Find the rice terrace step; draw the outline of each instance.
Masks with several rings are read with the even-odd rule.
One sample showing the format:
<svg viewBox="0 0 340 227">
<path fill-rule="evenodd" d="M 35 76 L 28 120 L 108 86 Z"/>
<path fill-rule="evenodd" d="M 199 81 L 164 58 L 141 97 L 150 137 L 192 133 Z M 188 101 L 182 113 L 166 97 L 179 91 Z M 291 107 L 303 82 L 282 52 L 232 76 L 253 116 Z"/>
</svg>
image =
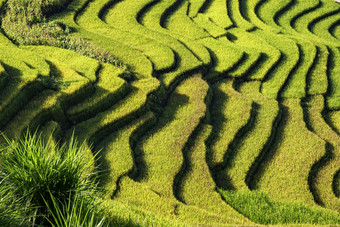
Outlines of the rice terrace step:
<svg viewBox="0 0 340 227">
<path fill-rule="evenodd" d="M 74 222 L 82 220 L 80 226 L 257 226 L 265 225 L 340 226 L 340 0 L 65 0 L 0 0 L 0 196 L 16 200 L 0 200 L 0 226 L 77 226 Z M 6 155 L 21 146 L 22 141 L 36 149 L 43 145 L 46 157 L 55 157 L 57 151 L 75 145 L 82 151 L 83 161 L 91 167 L 79 173 L 83 179 L 91 175 L 92 189 L 101 196 L 90 196 L 80 190 L 81 204 L 92 204 L 89 212 L 82 213 L 85 206 L 70 203 L 79 195 L 70 189 L 67 194 L 56 193 L 65 200 L 49 200 L 41 193 L 40 201 L 46 208 L 37 208 L 29 189 L 26 193 L 7 189 Z M 57 178 L 47 182 L 57 185 Z M 34 219 L 30 209 L 36 209 Z M 51 204 L 63 208 L 50 208 Z M 50 190 L 48 196 L 56 196 Z"/>
</svg>

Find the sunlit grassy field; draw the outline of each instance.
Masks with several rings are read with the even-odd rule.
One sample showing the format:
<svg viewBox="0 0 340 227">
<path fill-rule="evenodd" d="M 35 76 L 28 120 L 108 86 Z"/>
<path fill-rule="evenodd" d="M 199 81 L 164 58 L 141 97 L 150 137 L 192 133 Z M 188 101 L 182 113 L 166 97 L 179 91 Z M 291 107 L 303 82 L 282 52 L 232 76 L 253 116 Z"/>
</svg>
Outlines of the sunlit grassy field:
<svg viewBox="0 0 340 227">
<path fill-rule="evenodd" d="M 95 199 L 101 207 L 93 209 L 94 214 L 105 210 L 105 225 L 172 226 L 296 225 L 340 225 L 340 4 L 332 0 L 122 0 L 58 0 L 38 1 L 0 0 L 0 130 L 3 134 L 0 143 L 17 142 L 29 131 L 52 146 L 61 146 L 75 140 L 82 145 L 82 157 L 92 165 L 84 172 L 97 171 L 96 184 L 104 195 Z M 9 191 L 0 191 L 4 203 L 8 203 Z M 17 215 L 15 206 L 9 206 L 6 215 Z M 5 210 L 0 203 L 0 211 Z"/>
</svg>

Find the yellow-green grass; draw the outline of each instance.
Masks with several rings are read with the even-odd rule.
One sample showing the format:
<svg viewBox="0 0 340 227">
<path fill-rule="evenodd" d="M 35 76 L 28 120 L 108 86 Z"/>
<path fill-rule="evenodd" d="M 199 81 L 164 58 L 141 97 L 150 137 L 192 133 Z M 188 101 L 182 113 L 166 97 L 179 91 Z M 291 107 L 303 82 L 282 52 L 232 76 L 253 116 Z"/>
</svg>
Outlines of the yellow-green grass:
<svg viewBox="0 0 340 227">
<path fill-rule="evenodd" d="M 125 97 L 108 109 L 104 111 L 99 113 L 95 116 L 74 126 L 74 127 L 69 130 L 69 135 L 74 131 L 75 136 L 77 136 L 79 141 L 88 140 L 89 143 L 97 141 L 96 137 L 100 138 L 104 137 L 109 134 L 113 130 L 117 129 L 116 122 L 123 124 L 124 120 L 129 121 L 135 117 L 137 117 L 140 113 L 145 111 L 147 107 L 147 96 L 159 88 L 159 82 L 155 79 L 149 78 L 151 79 L 146 79 L 135 81 L 131 83 L 131 91 L 128 96 Z"/>
<path fill-rule="evenodd" d="M 339 9 L 340 6 L 333 1 L 327 0 L 320 0 L 320 1 L 317 7 L 312 10 L 306 11 L 306 13 L 300 16 L 296 19 L 293 21 L 292 26 L 295 30 L 303 36 L 307 38 L 316 42 L 320 42 L 329 45 L 334 45 L 338 46 L 340 45 L 339 40 L 333 39 L 324 39 L 310 31 L 310 26 L 312 26 L 314 22 L 319 20 L 323 18 L 323 16 L 336 10 L 340 10 Z M 329 33 L 328 32 L 327 28 L 324 28 L 326 33 Z"/>
<path fill-rule="evenodd" d="M 285 10 L 286 7 L 290 5 L 293 0 L 271 0 L 267 1 L 261 1 L 263 2 L 260 7 L 259 7 L 257 12 L 260 19 L 270 27 L 271 27 L 273 31 L 278 31 L 282 30 L 280 28 L 275 21 L 275 18 L 278 13 L 281 13 L 282 10 Z"/>
<path fill-rule="evenodd" d="M 171 220 L 171 223 L 179 223 L 183 222 L 186 226 L 191 225 L 202 225 L 228 226 L 238 224 L 252 224 L 249 220 L 245 221 L 245 218 L 241 219 L 237 219 L 236 217 L 229 217 L 229 220 L 234 220 L 230 222 L 225 222 L 225 219 L 216 214 L 199 208 L 195 206 L 189 206 L 179 202 L 173 198 L 169 198 L 161 196 L 149 187 L 142 183 L 136 182 L 127 177 L 123 177 L 120 183 L 120 189 L 115 197 L 114 202 L 116 203 L 123 204 L 133 210 L 137 210 L 139 214 L 148 213 L 148 215 L 153 215 L 160 219 L 166 219 Z M 161 225 L 160 222 L 154 225 Z M 172 226 L 177 224 L 169 224 Z"/>
<path fill-rule="evenodd" d="M 307 104 L 306 110 L 307 114 L 307 121 L 312 130 L 321 138 L 328 143 L 327 152 L 323 158 L 315 165 L 315 172 L 313 180 L 317 198 L 319 202 L 327 208 L 335 210 L 340 214 L 340 199 L 336 197 L 336 196 L 333 190 L 333 180 L 335 177 L 340 165 L 340 136 L 330 128 L 324 120 L 322 114 L 323 109 L 324 111 L 324 100 L 323 96 L 319 95 L 311 97 Z"/>
<path fill-rule="evenodd" d="M 338 39 L 340 39 L 340 29 L 339 22 L 335 23 L 331 26 L 331 32 L 335 38 L 336 37 Z"/>
<path fill-rule="evenodd" d="M 5 87 L 7 83 L 9 78 L 7 73 L 5 69 L 1 63 L 0 61 L 0 90 L 1 90 Z"/>
<path fill-rule="evenodd" d="M 302 98 L 306 96 L 306 92 L 307 88 L 306 86 L 307 78 L 312 68 L 314 61 L 316 57 L 316 48 L 311 42 L 299 40 L 295 40 L 298 46 L 299 50 L 299 60 L 296 66 L 289 76 L 287 81 L 281 93 L 281 97 L 286 98 Z"/>
<path fill-rule="evenodd" d="M 109 135 L 98 144 L 96 145 L 96 149 L 99 149 L 99 153 L 97 155 L 100 157 L 98 161 L 99 167 L 103 172 L 101 179 L 101 183 L 102 185 L 108 193 L 108 199 L 110 199 L 111 195 L 118 189 L 117 186 L 119 178 L 133 171 L 134 166 L 135 168 L 134 159 L 134 154 L 131 146 L 131 142 L 133 135 L 138 128 L 145 127 L 145 123 L 156 120 L 152 113 L 147 113 L 147 114 L 137 119 L 132 122 Z"/>
<path fill-rule="evenodd" d="M 266 32 L 256 31 L 256 35 L 257 35 L 265 39 L 268 43 L 272 45 L 276 48 L 281 51 L 282 55 L 280 61 L 273 70 L 271 70 L 269 74 L 267 74 L 265 78 L 261 87 L 261 92 L 266 96 L 273 98 L 277 98 L 286 81 L 288 76 L 297 65 L 299 60 L 300 55 L 299 53 L 299 49 L 296 43 L 292 40 L 283 35 L 274 35 L 270 33 Z"/>
<path fill-rule="evenodd" d="M 213 64 L 209 72 L 206 76 L 206 79 L 210 80 L 223 77 L 226 73 L 238 64 L 243 60 L 242 58 L 244 54 L 243 52 L 231 44 L 232 43 L 229 44 L 225 42 L 221 42 L 211 37 L 209 38 L 201 39 L 200 41 L 204 46 L 210 50 L 210 52 L 212 59 Z"/>
<path fill-rule="evenodd" d="M 186 2 L 176 0 L 167 1 L 159 1 L 154 4 L 149 6 L 138 19 L 140 23 L 150 29 L 174 38 L 178 42 L 180 42 L 182 49 L 173 49 L 182 57 L 183 50 L 183 46 L 188 51 L 199 61 L 199 65 L 195 62 L 190 63 L 192 69 L 202 65 L 206 65 L 210 64 L 210 56 L 208 51 L 201 45 L 193 39 L 197 39 L 209 36 L 204 30 L 191 21 L 191 19 L 187 16 L 185 11 L 181 10 L 181 14 L 186 16 L 178 16 L 178 12 L 176 15 L 172 15 L 173 11 L 175 10 L 178 5 L 183 6 L 179 8 L 183 10 L 183 7 L 188 6 Z M 168 27 L 167 23 L 171 20 L 175 21 L 170 23 L 175 25 L 170 28 L 171 29 L 166 28 Z M 186 36 L 190 31 L 190 34 L 187 38 Z M 182 63 L 186 65 L 189 63 Z M 183 2 L 183 5 L 179 5 Z"/>
<path fill-rule="evenodd" d="M 340 108 L 340 76 L 339 78 L 340 70 L 340 66 L 338 63 L 340 59 L 340 50 L 337 48 L 330 46 L 328 46 L 329 54 L 330 52 L 330 57 L 328 61 L 328 70 L 329 76 L 328 78 L 329 84 L 328 83 L 329 89 L 326 95 L 327 107 L 331 109 L 339 110 Z"/>
<path fill-rule="evenodd" d="M 83 17 L 84 11 L 86 12 L 87 7 L 86 6 L 87 1 L 83 0 L 76 0 L 71 3 L 67 8 L 67 10 L 53 16 L 51 19 L 60 21 L 71 27 L 75 28 L 76 32 L 72 36 L 80 36 L 88 40 L 92 43 L 101 48 L 102 48 L 111 53 L 120 61 L 125 63 L 130 71 L 133 71 L 136 76 L 141 78 L 150 77 L 152 74 L 153 68 L 151 62 L 141 53 L 135 49 L 133 49 L 119 41 L 111 37 L 107 37 L 106 33 L 98 28 L 98 30 L 90 25 L 95 22 L 92 17 Z M 96 12 L 92 12 L 94 17 L 100 22 L 100 20 L 97 16 Z M 89 24 L 82 24 L 82 26 L 78 25 L 79 21 L 81 20 Z M 106 31 L 113 32 L 118 32 L 110 29 Z M 105 26 L 104 22 L 102 26 Z M 103 33 L 98 33 L 101 31 Z"/>
<path fill-rule="evenodd" d="M 189 0 L 189 6 L 187 15 L 191 18 L 193 18 L 197 16 L 206 6 L 208 3 L 209 5 L 209 1 L 205 0 Z"/>
<path fill-rule="evenodd" d="M 211 116 L 213 128 L 212 136 L 208 142 L 209 146 L 208 161 L 210 168 L 215 168 L 218 164 L 222 163 L 225 154 L 232 141 L 235 140 L 239 131 L 246 127 L 250 120 L 252 109 L 252 101 L 247 97 L 238 92 L 233 89 L 233 80 L 225 80 L 213 86 L 213 99 L 211 105 Z"/>
<path fill-rule="evenodd" d="M 251 186 L 250 184 L 255 173 L 256 175 L 256 166 L 259 165 L 258 160 L 262 152 L 266 152 L 266 150 L 270 149 L 279 113 L 279 107 L 277 101 L 268 98 L 264 96 L 259 92 L 260 86 L 260 82 L 251 82 L 245 83 L 240 87 L 241 94 L 244 95 L 251 100 L 253 100 L 254 104 L 252 119 L 252 123 L 248 128 L 246 132 L 242 134 L 240 138 L 238 138 L 232 142 L 233 146 L 229 146 L 224 158 L 225 158 L 222 169 L 215 174 L 228 177 L 224 179 L 229 180 L 230 187 L 237 189 L 246 189 Z M 255 167 L 255 170 L 250 169 Z"/>
<path fill-rule="evenodd" d="M 260 28 L 264 30 L 276 33 L 280 31 L 269 25 L 264 22 L 259 14 L 259 11 L 263 3 L 267 1 L 259 0 L 251 0 L 253 1 L 248 1 L 240 2 L 242 5 L 243 11 L 242 11 L 244 16 L 245 16 L 248 21 L 256 27 Z"/>
<path fill-rule="evenodd" d="M 302 0 L 295 0 L 290 8 L 280 15 L 280 17 L 276 20 L 279 25 L 283 30 L 281 31 L 292 33 L 290 32 L 296 33 L 295 29 L 292 26 L 292 25 L 296 19 L 297 20 L 300 16 L 301 17 L 306 13 L 318 7 L 320 1 L 318 0 L 312 0 L 308 1 Z"/>
<path fill-rule="evenodd" d="M 14 139 L 20 137 L 24 133 L 25 133 L 34 119 L 39 118 L 38 120 L 39 124 L 43 122 L 44 118 L 49 118 L 52 114 L 51 110 L 57 103 L 56 92 L 49 90 L 41 91 L 39 95 L 40 96 L 36 96 L 28 102 L 25 106 L 21 106 L 20 111 L 12 117 L 10 122 L 2 129 L 8 138 Z"/>
<path fill-rule="evenodd" d="M 55 61 L 54 64 L 57 70 L 60 72 L 58 80 L 65 84 L 57 92 L 52 90 L 46 90 L 38 94 L 29 102 L 25 105 L 20 105 L 21 109 L 4 128 L 6 135 L 11 138 L 19 137 L 28 127 L 33 130 L 45 121 L 51 117 L 56 120 L 65 123 L 64 108 L 80 100 L 87 95 L 89 89 L 91 89 L 89 80 L 83 77 L 63 63 L 59 63 Z M 20 95 L 25 92 L 21 92 Z"/>
<path fill-rule="evenodd" d="M 244 3 L 237 0 L 229 0 L 228 2 L 227 0 L 227 5 L 228 15 L 231 20 L 233 23 L 233 25 L 239 28 L 246 30 L 252 30 L 254 27 L 254 25 L 245 19 L 241 13 L 240 8 L 240 4 L 244 4 Z"/>
<path fill-rule="evenodd" d="M 136 49 L 144 54 L 152 61 L 154 69 L 157 71 L 164 71 L 170 68 L 174 65 L 175 58 L 174 54 L 171 49 L 166 46 L 160 44 L 157 40 L 141 35 L 132 32 L 127 30 L 118 29 L 114 26 L 115 25 L 111 26 L 103 22 L 99 16 L 101 16 L 102 10 L 106 9 L 106 5 L 107 1 L 105 0 L 96 0 L 98 1 L 91 2 L 78 18 L 77 21 L 79 25 L 87 29 L 103 35 L 111 39 L 116 40 L 123 43 L 132 49 Z M 116 12 L 115 6 L 106 10 L 111 10 Z"/>
<path fill-rule="evenodd" d="M 0 50 L 1 48 L 0 62 L 2 63 L 26 72 L 31 71 L 34 71 L 42 76 L 49 76 L 49 66 L 44 59 L 33 53 L 29 51 L 22 49 L 15 45 L 0 32 Z M 7 74 L 11 74 L 11 72 L 7 70 Z M 19 74 L 16 70 L 15 73 L 17 75 Z M 32 72 L 28 74 L 33 74 Z"/>
<path fill-rule="evenodd" d="M 96 74 L 100 67 L 100 64 L 96 60 L 82 55 L 73 51 L 54 47 L 44 46 L 22 46 L 21 48 L 36 54 L 50 61 L 57 60 L 55 61 L 67 63 L 67 66 L 80 74 L 88 79 L 92 82 L 95 82 L 97 79 Z"/>
<path fill-rule="evenodd" d="M 334 131 L 336 131 L 339 136 L 340 132 L 340 112 L 339 110 L 337 111 L 332 111 L 328 112 L 327 117 L 328 121 L 326 122 L 330 124 Z"/>
<path fill-rule="evenodd" d="M 91 1 L 78 15 L 76 19 L 77 24 L 88 34 L 84 34 L 80 32 L 83 36 L 90 38 L 91 37 L 96 44 L 110 51 L 108 47 L 113 48 L 112 53 L 124 62 L 134 71 L 145 77 L 150 77 L 152 74 L 152 65 L 145 55 L 144 55 L 139 51 L 136 50 L 138 46 L 140 47 L 145 46 L 150 52 L 150 48 L 154 47 L 150 41 L 151 40 L 146 40 L 134 34 L 130 34 L 126 32 L 115 29 L 102 22 L 98 16 L 101 9 L 107 1 L 103 0 L 99 0 L 95 1 Z M 169 51 L 164 54 L 168 55 Z M 104 40 L 105 37 L 105 42 L 101 42 Z"/>
<path fill-rule="evenodd" d="M 333 35 L 331 29 L 334 23 L 335 24 L 339 23 L 340 19 L 340 7 L 333 7 L 337 10 L 332 11 L 327 14 L 323 14 L 323 16 L 318 18 L 318 19 L 313 21 L 313 23 L 309 24 L 309 30 L 318 36 L 331 41 L 338 42 L 340 46 L 340 40 Z"/>
<path fill-rule="evenodd" d="M 172 49 L 176 56 L 176 64 L 173 70 L 160 75 L 159 77 L 164 83 L 166 87 L 170 87 L 175 82 L 177 78 L 182 76 L 186 72 L 200 67 L 204 64 L 202 63 L 209 64 L 210 57 L 208 52 L 200 47 L 195 46 L 200 52 L 199 56 L 203 61 L 203 63 L 199 60 L 192 51 L 187 49 L 185 45 L 191 45 L 179 42 L 169 30 L 163 28 L 159 25 L 162 14 L 162 10 L 167 10 L 161 7 L 155 8 L 153 7 L 151 12 L 143 8 L 145 4 L 149 3 L 151 0 L 138 1 L 138 5 L 135 1 L 126 0 L 116 5 L 112 10 L 108 11 L 104 18 L 105 21 L 111 25 L 123 29 L 131 30 L 134 33 L 143 35 L 156 40 Z M 143 22 L 144 26 L 143 26 L 137 22 Z M 127 12 L 127 17 L 123 14 Z M 191 46 L 195 44 L 192 41 Z"/>
<path fill-rule="evenodd" d="M 163 197 L 173 197 L 175 184 L 174 180 L 176 175 L 180 170 L 183 160 L 183 156 L 182 151 L 190 136 L 203 118 L 204 118 L 206 110 L 205 100 L 208 90 L 208 84 L 202 79 L 200 75 L 196 75 L 187 79 L 181 83 L 170 97 L 162 115 L 159 119 L 159 121 L 155 128 L 149 132 L 145 139 L 140 143 L 138 148 L 144 157 L 146 169 L 141 181 L 148 185 L 154 191 Z"/>
<path fill-rule="evenodd" d="M 256 223 L 268 225 L 283 226 L 301 226 L 338 225 L 340 221 L 339 215 L 326 209 L 320 208 L 309 207 L 295 201 L 289 202 L 284 201 L 278 202 L 269 197 L 266 193 L 259 191 L 240 190 L 238 191 L 229 191 L 218 189 L 218 190 L 227 203 Z"/>
<path fill-rule="evenodd" d="M 100 200 L 102 206 L 108 209 L 108 219 L 110 219 L 112 225 L 117 226 L 182 226 L 184 227 L 188 225 L 184 222 L 181 222 L 177 220 L 170 220 L 169 218 L 165 218 L 158 215 L 151 211 L 136 207 L 127 203 L 126 201 L 118 201 L 117 199 L 113 200 L 109 200 L 105 199 Z"/>
<path fill-rule="evenodd" d="M 325 45 L 317 45 L 316 48 L 317 48 L 316 59 L 315 59 L 311 69 L 307 76 L 307 94 L 310 95 L 324 94 L 327 92 L 328 84 L 327 70 L 328 68 L 327 64 L 328 64 L 329 51 Z"/>
<path fill-rule="evenodd" d="M 79 122 L 90 118 L 94 116 L 98 113 L 103 111 L 113 105 L 125 96 L 130 90 L 129 84 L 118 76 L 122 73 L 122 70 L 110 64 L 103 63 L 98 74 L 98 82 L 94 85 L 95 91 L 93 94 L 75 105 L 68 108 L 67 113 L 68 117 L 74 122 Z"/>
<path fill-rule="evenodd" d="M 220 216 L 220 220 L 215 220 L 220 222 L 220 224 L 229 223 L 237 224 L 242 220 L 248 223 L 248 219 L 238 213 L 221 199 L 220 195 L 216 192 L 215 187 L 216 187 L 209 170 L 206 160 L 206 155 L 207 149 L 205 144 L 211 132 L 212 126 L 203 124 L 193 141 L 192 145 L 186 149 L 184 154 L 188 162 L 187 165 L 185 174 L 180 185 L 180 195 L 186 205 L 191 206 L 195 206 Z"/>
<path fill-rule="evenodd" d="M 221 27 L 215 24 L 207 15 L 200 13 L 199 13 L 193 18 L 192 18 L 196 25 L 202 28 L 209 33 L 209 35 L 214 37 L 215 38 L 223 35 L 226 34 L 227 31 Z"/>
<path fill-rule="evenodd" d="M 248 52 L 257 53 L 255 54 L 261 53 L 263 63 L 259 62 L 254 62 L 256 63 L 254 71 L 250 72 L 250 74 L 247 73 L 246 77 L 250 79 L 259 80 L 263 80 L 263 79 L 275 65 L 279 60 L 281 56 L 281 52 L 276 48 L 269 44 L 265 40 L 260 37 L 248 32 L 238 28 L 228 29 L 229 36 L 234 37 L 234 41 L 232 38 L 234 44 L 238 45 L 241 48 Z"/>
<path fill-rule="evenodd" d="M 46 143 L 50 142 L 52 146 L 57 145 L 58 144 L 62 135 L 62 133 L 60 125 L 55 121 L 49 121 L 44 125 L 40 125 L 40 126 L 37 131 L 37 134 L 39 134 L 44 142 Z"/>
<path fill-rule="evenodd" d="M 21 107 L 25 104 L 36 94 L 40 92 L 43 88 L 42 84 L 38 80 L 37 74 L 31 74 L 30 77 L 24 72 L 25 74 L 21 75 L 25 78 L 16 77 L 10 78 L 9 82 L 7 83 L 5 88 L 0 91 L 0 127 L 3 127 L 12 117 L 15 113 L 19 111 Z M 11 68 L 11 70 L 5 70 L 8 71 L 16 70 L 15 68 Z M 32 72 L 34 70 L 28 70 Z M 19 73 L 22 72 L 18 70 Z"/>
<path fill-rule="evenodd" d="M 174 3 L 173 8 L 166 16 L 161 22 L 164 22 L 163 26 L 168 29 L 172 31 L 171 32 L 179 34 L 186 37 L 190 39 L 197 39 L 204 38 L 210 36 L 204 29 L 198 26 L 188 17 L 187 13 L 189 5 L 189 1 L 178 1 Z"/>
<path fill-rule="evenodd" d="M 282 114 L 282 119 L 277 129 L 278 131 L 274 145 L 267 154 L 267 160 L 262 166 L 262 173 L 256 185 L 256 188 L 267 193 L 274 201 L 296 201 L 312 207 L 315 203 L 309 182 L 309 175 L 313 165 L 325 155 L 326 151 L 326 143 L 316 135 L 307 129 L 304 120 L 303 112 L 299 99 L 288 99 L 283 101 L 281 106 Z"/>
<path fill-rule="evenodd" d="M 227 1 L 223 0 L 215 0 L 209 2 L 201 13 L 202 13 L 210 18 L 215 24 L 224 29 L 231 28 L 229 27 L 233 26 L 233 22 L 231 20 L 229 15 L 228 14 L 227 5 Z"/>
</svg>

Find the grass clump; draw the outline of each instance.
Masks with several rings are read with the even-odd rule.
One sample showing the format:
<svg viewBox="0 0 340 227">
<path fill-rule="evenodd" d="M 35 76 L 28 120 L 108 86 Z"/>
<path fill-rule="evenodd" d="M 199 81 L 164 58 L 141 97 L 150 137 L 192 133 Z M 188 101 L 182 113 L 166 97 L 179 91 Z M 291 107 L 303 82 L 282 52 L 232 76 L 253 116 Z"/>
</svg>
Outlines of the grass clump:
<svg viewBox="0 0 340 227">
<path fill-rule="evenodd" d="M 45 225 L 50 224 L 54 226 L 71 226 L 101 226 L 105 219 L 97 207 L 95 193 L 99 192 L 94 179 L 94 173 L 91 171 L 93 162 L 89 161 L 84 154 L 86 149 L 83 145 L 79 145 L 72 137 L 69 143 L 62 145 L 55 144 L 49 142 L 45 143 L 41 137 L 35 134 L 26 133 L 23 139 L 19 139 L 16 143 L 5 138 L 7 145 L 2 147 L 1 154 L 0 179 L 2 183 L 0 189 L 13 193 L 12 199 L 21 198 L 20 203 L 20 207 L 26 207 L 24 219 L 35 225 Z"/>
</svg>

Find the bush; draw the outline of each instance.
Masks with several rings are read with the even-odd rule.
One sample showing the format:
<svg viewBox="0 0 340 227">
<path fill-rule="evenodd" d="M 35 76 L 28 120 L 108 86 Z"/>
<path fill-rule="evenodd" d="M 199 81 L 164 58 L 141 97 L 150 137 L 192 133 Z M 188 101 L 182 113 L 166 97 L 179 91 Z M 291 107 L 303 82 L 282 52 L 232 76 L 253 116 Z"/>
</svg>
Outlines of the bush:
<svg viewBox="0 0 340 227">
<path fill-rule="evenodd" d="M 26 219 L 30 219 L 31 222 L 38 224 L 45 224 L 49 221 L 52 225 L 61 226 L 65 225 L 59 225 L 61 220 L 66 221 L 71 218 L 73 221 L 75 214 L 79 217 L 89 217 L 83 220 L 89 221 L 92 214 L 90 213 L 96 210 L 93 204 L 99 191 L 95 182 L 94 172 L 91 172 L 93 161 L 89 161 L 85 153 L 87 148 L 82 144 L 79 146 L 72 136 L 69 143 L 60 146 L 49 142 L 44 143 L 42 138 L 34 134 L 27 133 L 23 139 L 20 139 L 16 142 L 7 140 L 7 146 L 2 151 L 0 155 L 1 162 L 0 173 L 1 188 L 13 193 L 14 198 L 22 198 L 21 205 L 29 207 L 29 212 L 26 212 Z M 96 215 L 102 223 L 103 216 Z"/>
</svg>

